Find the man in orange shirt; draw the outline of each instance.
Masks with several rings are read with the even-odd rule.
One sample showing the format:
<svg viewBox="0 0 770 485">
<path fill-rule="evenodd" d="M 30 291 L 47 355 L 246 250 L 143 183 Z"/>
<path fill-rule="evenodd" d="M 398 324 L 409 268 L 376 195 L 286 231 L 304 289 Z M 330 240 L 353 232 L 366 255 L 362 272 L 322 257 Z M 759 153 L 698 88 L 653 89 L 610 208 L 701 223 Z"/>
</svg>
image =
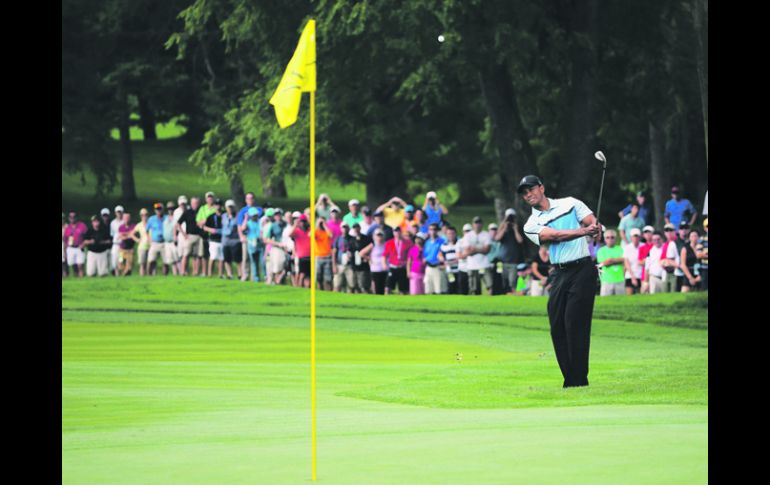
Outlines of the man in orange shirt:
<svg viewBox="0 0 770 485">
<path fill-rule="evenodd" d="M 324 218 L 318 218 L 317 227 L 315 232 L 316 255 L 316 281 L 318 282 L 319 288 L 328 291 L 332 291 L 332 280 L 333 276 L 332 265 L 332 231 L 328 226 Z"/>
</svg>

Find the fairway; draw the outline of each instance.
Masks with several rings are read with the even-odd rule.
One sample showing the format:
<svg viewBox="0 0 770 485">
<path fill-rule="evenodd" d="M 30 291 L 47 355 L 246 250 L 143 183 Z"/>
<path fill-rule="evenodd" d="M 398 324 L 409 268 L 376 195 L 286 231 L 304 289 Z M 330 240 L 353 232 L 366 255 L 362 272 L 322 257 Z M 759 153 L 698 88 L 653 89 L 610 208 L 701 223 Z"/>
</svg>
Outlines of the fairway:
<svg viewBox="0 0 770 485">
<path fill-rule="evenodd" d="M 545 298 L 453 296 L 386 297 L 318 292 L 318 482 L 331 484 L 520 483 L 588 484 L 607 483 L 704 483 L 708 481 L 708 294 L 674 294 L 597 298 L 592 330 L 590 388 L 563 389 L 548 330 Z M 309 292 L 300 289 L 198 278 L 133 278 L 62 281 L 62 482 L 66 484 L 141 484 L 310 483 L 310 369 Z"/>
</svg>

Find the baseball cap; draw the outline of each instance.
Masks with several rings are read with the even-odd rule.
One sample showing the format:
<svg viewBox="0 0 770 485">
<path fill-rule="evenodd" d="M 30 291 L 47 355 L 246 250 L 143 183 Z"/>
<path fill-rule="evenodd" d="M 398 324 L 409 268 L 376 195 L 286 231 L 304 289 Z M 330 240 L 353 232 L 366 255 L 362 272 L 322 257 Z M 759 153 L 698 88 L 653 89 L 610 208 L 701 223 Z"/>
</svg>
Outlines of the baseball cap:
<svg viewBox="0 0 770 485">
<path fill-rule="evenodd" d="M 275 209 L 271 208 L 268 208 L 266 212 L 266 215 L 269 217 L 273 217 L 275 213 Z M 249 209 L 250 214 L 251 213 L 251 209 Z M 254 209 L 253 207 L 252 209 Z"/>
<path fill-rule="evenodd" d="M 174 203 L 172 201 L 168 201 L 166 205 L 166 209 L 174 209 L 175 207 Z"/>
<path fill-rule="evenodd" d="M 643 228 L 642 232 L 650 232 L 650 233 L 654 232 L 654 227 L 650 225 L 648 225 Z"/>
<path fill-rule="evenodd" d="M 116 212 L 125 212 L 125 211 L 122 205 L 117 205 L 114 210 Z"/>
<path fill-rule="evenodd" d="M 641 232 L 639 228 L 632 228 L 630 232 L 630 235 L 633 236 L 641 236 Z"/>
<path fill-rule="evenodd" d="M 472 230 L 472 228 L 471 224 L 467 223 L 463 225 L 463 232 L 467 232 Z"/>
<path fill-rule="evenodd" d="M 518 272 L 519 271 L 524 271 L 527 269 L 528 265 L 525 263 L 519 263 L 516 268 Z"/>
<path fill-rule="evenodd" d="M 140 211 L 140 215 L 145 215 L 149 214 L 149 212 L 146 208 L 142 208 Z"/>
<path fill-rule="evenodd" d="M 474 223 L 481 223 L 482 221 L 481 217 L 479 216 L 475 216 L 472 221 Z"/>
<path fill-rule="evenodd" d="M 689 223 L 683 220 L 684 221 L 680 221 L 679 226 L 680 229 L 685 228 L 690 228 Z"/>
<path fill-rule="evenodd" d="M 159 202 L 157 202 L 153 204 L 153 209 L 163 209 L 163 204 Z"/>
<path fill-rule="evenodd" d="M 216 198 L 214 202 L 214 205 L 220 205 L 220 207 L 223 203 L 222 199 L 220 198 Z"/>
<path fill-rule="evenodd" d="M 338 212 L 339 214 L 340 210 L 337 206 L 333 206 L 330 210 L 330 212 Z"/>
<path fill-rule="evenodd" d="M 703 222 L 703 226 L 706 227 L 708 227 L 708 218 L 705 218 Z"/>
<path fill-rule="evenodd" d="M 360 202 L 356 199 L 352 199 L 348 202 L 348 206 L 357 205 L 359 205 L 360 207 Z"/>
<path fill-rule="evenodd" d="M 415 210 L 414 206 L 410 204 L 405 207 L 405 212 L 415 212 Z"/>
<path fill-rule="evenodd" d="M 416 238 L 420 238 L 424 240 L 427 239 L 427 235 L 423 232 L 418 232 L 415 236 Z"/>
<path fill-rule="evenodd" d="M 274 208 L 274 214 L 283 214 L 283 209 L 279 207 L 275 207 L 277 208 Z"/>
<path fill-rule="evenodd" d="M 182 203 L 187 204 L 188 202 L 188 200 L 186 196 L 184 195 L 180 195 L 178 198 L 177 202 L 180 206 Z"/>
<path fill-rule="evenodd" d="M 675 230 L 675 228 L 673 224 L 669 223 L 664 225 L 664 230 L 668 229 L 673 230 Z"/>
<path fill-rule="evenodd" d="M 363 206 L 361 210 L 364 215 L 371 215 L 371 209 L 367 206 Z"/>
<path fill-rule="evenodd" d="M 523 188 L 528 187 L 534 186 L 543 185 L 542 181 L 537 176 L 533 175 L 528 175 L 523 177 L 519 183 L 517 190 L 518 193 L 521 193 Z"/>
<path fill-rule="evenodd" d="M 90 221 L 100 220 L 100 218 L 96 215 L 92 215 L 90 219 Z"/>
<path fill-rule="evenodd" d="M 299 220 L 303 220 L 304 221 L 308 220 L 308 217 L 303 213 L 304 214 L 299 215 Z"/>
<path fill-rule="evenodd" d="M 505 216 L 514 216 L 516 215 L 516 211 L 512 208 L 508 208 L 505 212 Z"/>
<path fill-rule="evenodd" d="M 672 185 L 671 192 L 673 193 L 677 193 L 681 190 L 680 189 L 678 185 L 674 185 L 673 187 Z"/>
<path fill-rule="evenodd" d="M 103 208 L 100 213 L 102 215 L 110 215 L 110 212 L 108 208 Z"/>
<path fill-rule="evenodd" d="M 205 193 L 205 198 L 212 197 L 213 197 L 216 195 L 212 192 L 210 191 Z"/>
<path fill-rule="evenodd" d="M 381 230 L 381 229 L 377 229 L 374 231 L 374 235 L 384 236 L 384 231 Z"/>
<path fill-rule="evenodd" d="M 490 223 L 487 230 L 498 229 L 498 225 L 494 223 Z"/>
<path fill-rule="evenodd" d="M 426 199 L 435 198 L 437 197 L 436 192 L 432 191 L 431 191 L 426 194 Z"/>
<path fill-rule="evenodd" d="M 234 200 L 230 199 L 228 199 L 225 203 L 225 207 L 236 207 Z"/>
<path fill-rule="evenodd" d="M 294 211 L 292 214 L 293 219 L 294 218 L 297 218 L 301 216 L 303 214 L 298 211 Z"/>
<path fill-rule="evenodd" d="M 252 217 L 256 215 L 259 215 L 259 212 L 257 208 L 255 207 L 250 207 L 247 212 L 249 217 Z M 268 211 L 270 211 L 269 209 Z"/>
<path fill-rule="evenodd" d="M 384 217 L 384 215 L 382 211 L 378 211 L 374 213 L 373 216 L 376 217 L 381 216 L 379 217 Z"/>
</svg>

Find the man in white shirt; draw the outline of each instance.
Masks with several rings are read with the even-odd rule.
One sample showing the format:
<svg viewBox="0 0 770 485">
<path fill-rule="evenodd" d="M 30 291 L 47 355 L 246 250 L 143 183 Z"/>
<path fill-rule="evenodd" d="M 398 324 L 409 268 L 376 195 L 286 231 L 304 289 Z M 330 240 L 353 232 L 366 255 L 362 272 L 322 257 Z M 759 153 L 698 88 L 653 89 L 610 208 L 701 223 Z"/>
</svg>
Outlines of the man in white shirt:
<svg viewBox="0 0 770 485">
<path fill-rule="evenodd" d="M 630 237 L 630 243 L 624 246 L 625 272 L 625 291 L 627 295 L 631 295 L 640 291 L 642 270 L 639 260 L 639 249 L 641 237 L 641 232 L 639 228 L 634 228 L 629 231 Z"/>
<path fill-rule="evenodd" d="M 119 205 L 114 208 L 115 218 L 110 223 L 110 233 L 113 242 L 110 254 L 110 265 L 116 277 L 119 276 L 120 241 L 118 229 L 123 223 L 123 218 L 124 210 L 123 206 Z"/>
<path fill-rule="evenodd" d="M 490 264 L 487 257 L 491 247 L 491 237 L 487 231 L 482 230 L 482 219 L 477 215 L 473 220 L 472 230 L 464 235 L 464 254 L 466 258 L 466 266 L 468 274 L 469 294 L 476 295 L 481 295 L 481 278 L 483 277 L 484 283 L 487 289 L 493 288 L 492 274 L 486 271 Z"/>
<path fill-rule="evenodd" d="M 664 279 L 666 274 L 665 270 L 661 264 L 663 244 L 663 234 L 657 230 L 653 232 L 652 241 L 653 246 L 650 250 L 645 262 L 645 280 L 648 284 L 650 294 L 659 293 L 664 292 Z"/>
</svg>

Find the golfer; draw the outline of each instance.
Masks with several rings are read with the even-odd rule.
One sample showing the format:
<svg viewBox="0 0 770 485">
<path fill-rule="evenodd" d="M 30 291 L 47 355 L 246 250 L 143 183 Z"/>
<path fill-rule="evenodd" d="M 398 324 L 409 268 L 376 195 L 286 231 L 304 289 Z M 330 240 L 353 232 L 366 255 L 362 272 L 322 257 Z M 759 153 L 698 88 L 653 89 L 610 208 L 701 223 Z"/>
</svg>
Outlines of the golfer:
<svg viewBox="0 0 770 485">
<path fill-rule="evenodd" d="M 557 360 L 564 378 L 563 387 L 588 386 L 589 356 L 591 322 L 598 277 L 597 269 L 590 258 L 586 236 L 597 238 L 601 237 L 601 228 L 591 210 L 581 201 L 571 197 L 553 199 L 545 197 L 543 183 L 537 176 L 529 175 L 521 179 L 517 191 L 532 208 L 532 213 L 524 227 L 524 234 L 537 245 L 542 245 L 548 248 L 552 271 L 550 280 L 552 284 L 547 305 L 552 339 Z"/>
</svg>

